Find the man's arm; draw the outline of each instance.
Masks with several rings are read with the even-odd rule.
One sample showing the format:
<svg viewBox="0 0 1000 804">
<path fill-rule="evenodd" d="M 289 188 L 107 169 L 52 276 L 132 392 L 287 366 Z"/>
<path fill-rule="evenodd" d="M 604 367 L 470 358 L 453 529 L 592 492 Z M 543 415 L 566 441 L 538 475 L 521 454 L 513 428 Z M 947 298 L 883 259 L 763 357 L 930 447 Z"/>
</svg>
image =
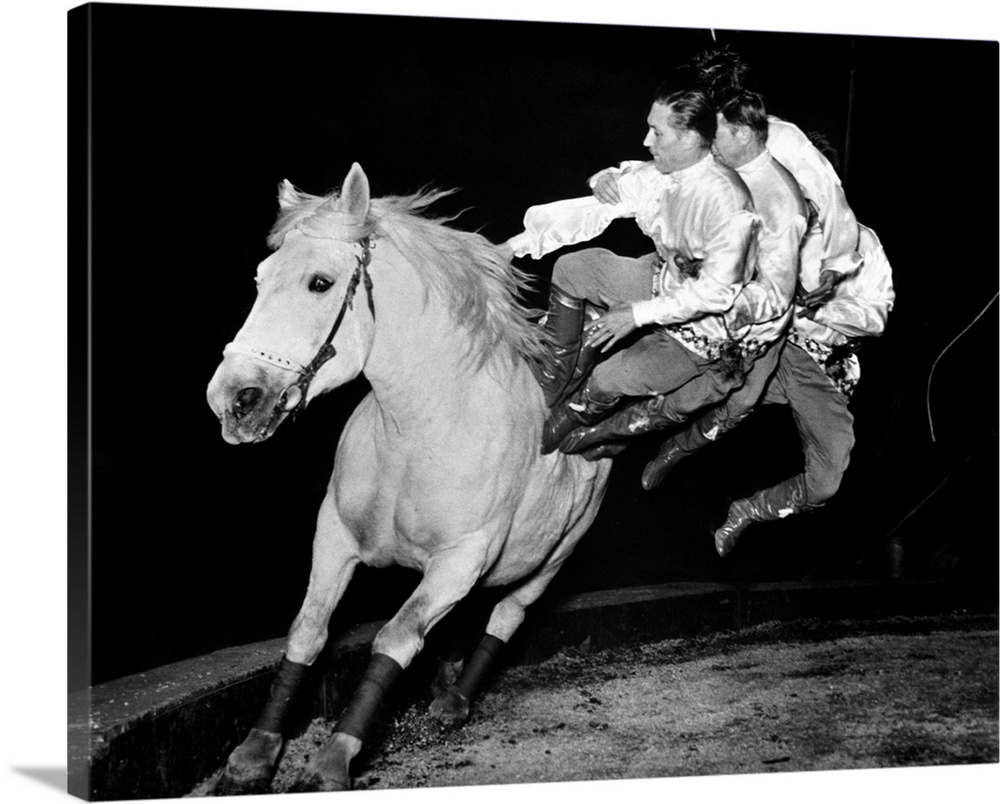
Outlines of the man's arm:
<svg viewBox="0 0 1000 804">
<path fill-rule="evenodd" d="M 565 246 L 586 242 L 601 234 L 614 219 L 628 216 L 627 210 L 621 205 L 611 206 L 602 203 L 592 196 L 588 196 L 529 207 L 524 218 L 524 231 L 508 240 L 507 244 L 515 256 L 530 256 L 536 259 Z"/>
<path fill-rule="evenodd" d="M 817 250 L 822 263 L 821 270 L 847 275 L 857 270 L 859 263 L 859 226 L 855 215 L 848 202 L 838 175 L 829 161 L 798 127 L 788 121 L 770 118 L 767 146 L 774 157 L 791 172 L 815 211 L 819 230 L 816 234 L 820 241 Z"/>
<path fill-rule="evenodd" d="M 636 207 L 648 178 L 636 169 L 648 163 L 636 162 L 623 162 L 619 168 L 609 168 L 594 175 L 588 181 L 593 188 L 599 181 L 602 188 L 601 197 L 595 195 L 529 207 L 524 219 L 525 231 L 507 241 L 516 256 L 529 255 L 536 259 L 562 247 L 589 241 L 600 234 L 616 219 L 634 217 Z"/>
<path fill-rule="evenodd" d="M 878 336 L 884 331 L 888 316 L 895 299 L 891 267 L 882 247 L 874 233 L 861 226 L 861 245 L 864 262 L 856 274 L 844 280 L 838 288 L 835 298 L 815 310 L 812 320 L 852 338 Z"/>
<path fill-rule="evenodd" d="M 789 217 L 779 230 L 762 229 L 759 242 L 756 275 L 740 292 L 727 319 L 733 334 L 752 324 L 764 323 L 778 319 L 785 315 L 792 305 L 798 279 L 800 247 L 807 227 L 807 221 L 803 215 L 796 214 Z"/>
<path fill-rule="evenodd" d="M 610 167 L 600 171 L 589 178 L 588 183 L 593 191 L 594 197 L 603 203 L 613 205 L 622 202 L 622 194 L 619 187 L 619 181 L 622 175 L 638 168 L 647 163 L 632 160 L 623 162 L 617 167 Z"/>
</svg>

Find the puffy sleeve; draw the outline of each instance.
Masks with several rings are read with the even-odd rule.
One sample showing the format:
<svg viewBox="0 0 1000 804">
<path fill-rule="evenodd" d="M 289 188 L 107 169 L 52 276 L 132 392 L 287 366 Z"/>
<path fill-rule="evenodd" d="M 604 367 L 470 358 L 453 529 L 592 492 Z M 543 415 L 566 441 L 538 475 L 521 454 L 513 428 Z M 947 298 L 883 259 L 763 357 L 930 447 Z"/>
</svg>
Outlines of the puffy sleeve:
<svg viewBox="0 0 1000 804">
<path fill-rule="evenodd" d="M 737 211 L 715 228 L 707 240 L 701 265 L 695 276 L 676 281 L 658 297 L 633 303 L 633 314 L 637 325 L 682 323 L 709 314 L 723 313 L 730 309 L 747 279 L 747 265 L 752 263 L 756 248 L 756 231 L 760 221 L 753 210 L 744 209 Z"/>
<path fill-rule="evenodd" d="M 623 204 L 611 205 L 603 204 L 592 196 L 578 198 L 558 201 L 530 207 L 524 216 L 524 231 L 507 241 L 516 256 L 530 255 L 534 260 L 562 247 L 589 241 L 603 232 L 615 219 L 630 216 Z"/>
<path fill-rule="evenodd" d="M 818 309 L 813 320 L 849 337 L 871 337 L 881 335 L 885 328 L 889 311 L 893 308 L 895 298 L 891 266 L 877 237 L 869 228 L 861 226 L 860 231 L 860 245 L 863 263 L 856 274 L 844 280 L 837 288 L 837 295 L 829 302 Z"/>
<path fill-rule="evenodd" d="M 648 163 L 637 160 L 629 160 L 621 162 L 618 167 L 609 167 L 597 172 L 588 179 L 588 185 L 593 189 L 600 178 L 606 175 L 611 175 L 617 179 L 624 173 L 632 172 Z"/>
<path fill-rule="evenodd" d="M 648 176 L 638 169 L 649 163 L 626 161 L 615 167 L 608 168 L 589 178 L 591 188 L 603 174 L 614 176 L 622 201 L 613 205 L 604 204 L 592 196 L 564 200 L 530 207 L 524 217 L 524 231 L 507 241 L 516 256 L 529 255 L 536 259 L 562 247 L 586 242 L 598 236 L 616 219 L 634 217 L 636 210 L 648 188 Z"/>
</svg>

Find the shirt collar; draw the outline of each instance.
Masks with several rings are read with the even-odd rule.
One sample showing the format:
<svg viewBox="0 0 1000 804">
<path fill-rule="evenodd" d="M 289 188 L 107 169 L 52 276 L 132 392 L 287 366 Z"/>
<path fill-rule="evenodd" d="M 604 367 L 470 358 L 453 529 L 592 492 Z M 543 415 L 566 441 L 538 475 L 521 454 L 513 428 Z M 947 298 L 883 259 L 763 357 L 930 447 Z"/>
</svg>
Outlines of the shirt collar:
<svg viewBox="0 0 1000 804">
<path fill-rule="evenodd" d="M 708 168 L 714 161 L 714 157 L 710 151 L 706 155 L 706 156 L 694 164 L 682 169 L 676 170 L 667 174 L 660 174 L 666 181 L 668 186 L 672 186 L 676 184 L 680 184 L 698 175 Z"/>
<path fill-rule="evenodd" d="M 749 174 L 758 170 L 771 160 L 771 154 L 766 148 L 758 156 L 736 169 L 739 174 Z"/>
</svg>

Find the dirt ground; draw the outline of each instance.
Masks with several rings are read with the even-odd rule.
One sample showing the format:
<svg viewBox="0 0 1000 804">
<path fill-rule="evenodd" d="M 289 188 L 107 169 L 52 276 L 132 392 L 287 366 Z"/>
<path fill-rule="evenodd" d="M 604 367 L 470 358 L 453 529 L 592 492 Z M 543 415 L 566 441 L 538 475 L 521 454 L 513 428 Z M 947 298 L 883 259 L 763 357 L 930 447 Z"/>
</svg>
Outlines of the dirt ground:
<svg viewBox="0 0 1000 804">
<path fill-rule="evenodd" d="M 998 631 L 995 617 L 948 616 L 859 622 L 771 624 L 739 632 L 591 653 L 583 647 L 562 653 L 539 665 L 504 669 L 491 679 L 464 727 L 444 731 L 425 714 L 429 698 L 402 703 L 388 713 L 385 729 L 354 762 L 355 789 L 391 789 L 578 780 L 601 780 L 798 771 L 998 763 Z M 333 725 L 318 720 L 287 746 L 272 788 L 283 793 L 295 773 L 330 734 Z M 214 777 L 191 793 L 204 796 Z"/>
</svg>

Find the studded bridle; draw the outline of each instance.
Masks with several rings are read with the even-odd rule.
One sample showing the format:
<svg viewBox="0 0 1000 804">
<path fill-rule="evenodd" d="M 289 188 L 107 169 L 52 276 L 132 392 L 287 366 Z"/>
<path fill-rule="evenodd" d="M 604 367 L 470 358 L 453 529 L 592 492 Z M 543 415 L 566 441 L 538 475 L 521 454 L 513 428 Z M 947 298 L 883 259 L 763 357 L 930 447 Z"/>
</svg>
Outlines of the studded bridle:
<svg viewBox="0 0 1000 804">
<path fill-rule="evenodd" d="M 290 391 L 294 388 L 299 389 L 300 395 L 294 406 L 288 413 L 289 418 L 294 418 L 304 407 L 308 388 L 321 367 L 337 354 L 333 341 L 344 319 L 347 309 L 353 309 L 354 298 L 360 283 L 364 283 L 368 306 L 374 320 L 375 314 L 374 302 L 372 293 L 373 285 L 368 269 L 371 259 L 371 251 L 374 247 L 374 238 L 370 235 L 353 242 L 361 246 L 360 254 L 356 255 L 357 264 L 352 274 L 342 303 L 337 316 L 326 338 L 311 361 L 304 366 L 272 351 L 239 341 L 234 341 L 226 345 L 222 354 L 240 354 L 277 367 L 295 372 L 299 375 L 298 379 L 287 387 L 273 409 L 266 427 L 269 428 L 284 411 L 284 405 Z"/>
</svg>

